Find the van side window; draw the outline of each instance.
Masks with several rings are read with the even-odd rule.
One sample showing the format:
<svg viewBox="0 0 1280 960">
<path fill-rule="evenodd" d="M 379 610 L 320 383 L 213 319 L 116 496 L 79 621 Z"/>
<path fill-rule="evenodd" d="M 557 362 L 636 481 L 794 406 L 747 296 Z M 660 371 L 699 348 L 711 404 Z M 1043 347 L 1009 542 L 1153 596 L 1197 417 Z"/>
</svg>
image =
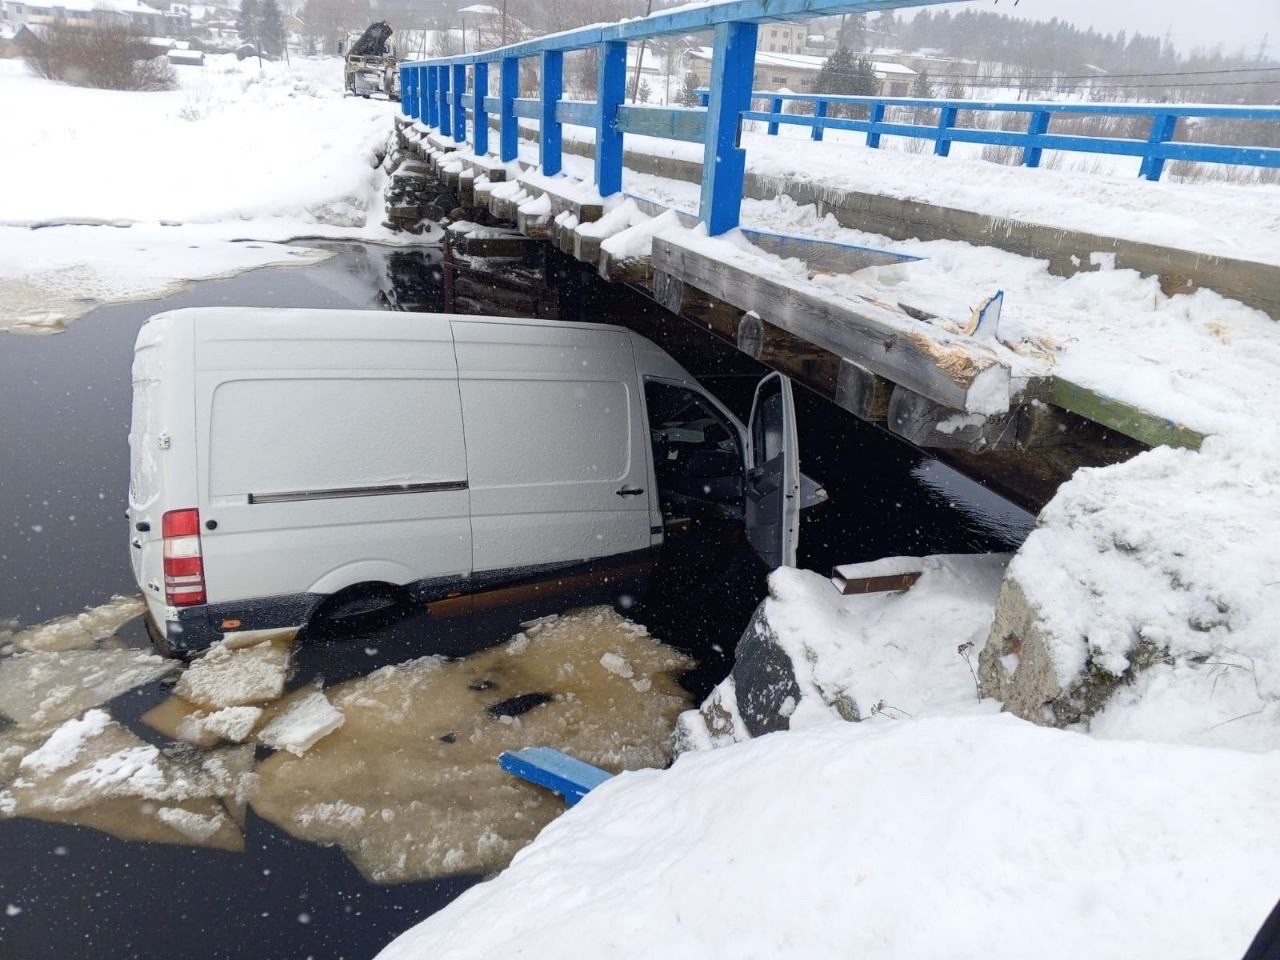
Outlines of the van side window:
<svg viewBox="0 0 1280 960">
<path fill-rule="evenodd" d="M 775 381 L 771 381 L 764 389 L 758 400 L 759 406 L 755 414 L 752 426 L 753 466 L 760 467 L 781 455 L 783 443 L 783 409 L 781 389 Z"/>
<path fill-rule="evenodd" d="M 697 512 L 698 504 L 736 504 L 742 496 L 743 455 L 737 428 L 699 392 L 671 384 L 647 380 L 645 386 L 656 479 L 665 514 Z"/>
</svg>

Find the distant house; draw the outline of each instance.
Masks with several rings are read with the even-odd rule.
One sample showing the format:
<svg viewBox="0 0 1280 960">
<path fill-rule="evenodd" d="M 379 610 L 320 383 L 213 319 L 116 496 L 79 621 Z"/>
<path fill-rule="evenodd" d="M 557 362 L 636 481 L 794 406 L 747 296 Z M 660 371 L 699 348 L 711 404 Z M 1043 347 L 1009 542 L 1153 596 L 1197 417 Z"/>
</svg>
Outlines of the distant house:
<svg viewBox="0 0 1280 960">
<path fill-rule="evenodd" d="M 757 52 L 793 54 L 802 54 L 807 43 L 809 34 L 809 26 L 804 23 L 774 23 L 760 24 L 757 37 Z"/>
<path fill-rule="evenodd" d="M 133 0 L 21 0 L 0 0 L 0 21 L 15 28 L 44 25 L 60 21 L 75 25 L 89 25 L 94 23 L 107 22 L 132 26 L 148 36 L 161 35 L 167 31 L 166 14 L 161 11 Z"/>
<path fill-rule="evenodd" d="M 815 90 L 817 78 L 825 61 L 823 57 L 798 54 L 781 54 L 757 50 L 752 89 L 768 91 L 785 89 L 797 93 L 811 93 Z M 878 96 L 908 97 L 916 71 L 902 64 L 877 60 L 872 62 L 880 86 Z M 689 52 L 687 59 L 690 72 L 694 73 L 700 86 L 708 86 L 711 72 L 712 48 L 702 47 Z"/>
</svg>

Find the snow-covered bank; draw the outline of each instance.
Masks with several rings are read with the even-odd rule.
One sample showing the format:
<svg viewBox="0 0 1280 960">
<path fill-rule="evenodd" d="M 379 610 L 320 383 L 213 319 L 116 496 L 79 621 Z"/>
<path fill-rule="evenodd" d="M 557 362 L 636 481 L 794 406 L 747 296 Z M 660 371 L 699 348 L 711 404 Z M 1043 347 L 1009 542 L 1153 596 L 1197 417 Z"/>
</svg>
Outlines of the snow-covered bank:
<svg viewBox="0 0 1280 960">
<path fill-rule="evenodd" d="M 382 172 L 377 168 L 398 104 L 342 96 L 342 62 L 334 57 L 265 64 L 218 55 L 207 59 L 207 67 L 179 69 L 180 90 L 162 93 L 131 93 L 64 86 L 30 76 L 21 61 L 0 61 L 0 97 L 6 104 L 5 148 L 0 153 L 0 180 L 9 186 L 0 196 L 0 328 L 52 333 L 99 303 L 164 296 L 193 280 L 226 276 L 264 265 L 313 262 L 320 253 L 280 246 L 299 235 L 393 241 L 381 224 Z"/>
<path fill-rule="evenodd" d="M 608 782 L 545 830 L 499 878 L 474 889 L 385 949 L 378 960 L 562 956 L 589 944 L 593 954 L 614 958 L 709 957 L 1010 958 L 1223 958 L 1240 956 L 1280 892 L 1280 817 L 1272 800 L 1280 772 L 1280 758 L 1198 748 L 1108 742 L 1032 726 L 1006 716 L 905 720 L 874 725 L 837 723 L 680 758 L 669 771 L 627 774 Z"/>
</svg>

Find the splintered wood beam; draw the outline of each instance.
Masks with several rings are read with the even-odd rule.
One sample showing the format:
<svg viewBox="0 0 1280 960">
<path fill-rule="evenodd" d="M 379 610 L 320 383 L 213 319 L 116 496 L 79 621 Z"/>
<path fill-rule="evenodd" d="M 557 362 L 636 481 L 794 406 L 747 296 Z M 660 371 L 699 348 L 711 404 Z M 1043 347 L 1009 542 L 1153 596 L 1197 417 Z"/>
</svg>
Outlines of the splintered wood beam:
<svg viewBox="0 0 1280 960">
<path fill-rule="evenodd" d="M 901 386 L 894 386 L 889 404 L 887 423 L 890 430 L 917 446 L 930 449 L 942 448 L 967 450 L 976 453 L 992 450 L 1008 450 L 1017 448 L 1019 409 L 993 416 L 970 414 L 944 406 Z"/>
<path fill-rule="evenodd" d="M 1108 397 L 1055 376 L 1052 381 L 1051 402 L 1056 405 L 1150 446 L 1165 445 L 1199 450 L 1205 435 L 1175 422 Z"/>
<path fill-rule="evenodd" d="M 872 302 L 834 301 L 817 291 L 805 290 L 785 280 L 776 281 L 760 276 L 739 265 L 701 253 L 672 236 L 654 238 L 653 267 L 743 311 L 751 311 L 788 332 L 946 406 L 967 412 L 1010 404 L 1010 370 L 988 348 L 931 328 Z"/>
<path fill-rule="evenodd" d="M 834 400 L 837 405 L 865 421 L 877 424 L 884 424 L 888 417 L 890 397 L 893 391 L 893 383 L 846 359 L 840 357 Z"/>
</svg>

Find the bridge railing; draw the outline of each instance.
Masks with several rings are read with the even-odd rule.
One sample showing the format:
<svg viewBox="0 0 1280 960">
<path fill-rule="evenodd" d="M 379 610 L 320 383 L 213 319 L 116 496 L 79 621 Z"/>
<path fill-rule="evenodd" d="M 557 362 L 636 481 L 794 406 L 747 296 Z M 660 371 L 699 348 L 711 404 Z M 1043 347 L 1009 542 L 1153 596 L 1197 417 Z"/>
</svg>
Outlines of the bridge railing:
<svg viewBox="0 0 1280 960">
<path fill-rule="evenodd" d="M 640 19 L 578 29 L 488 51 L 401 64 L 402 109 L 408 115 L 462 144 L 470 125 L 475 153 L 483 155 L 489 152 L 489 116 L 495 115 L 499 126 L 498 157 L 506 163 L 517 158 L 519 118 L 528 117 L 539 121 L 540 166 L 550 176 L 562 170 L 562 124 L 579 124 L 595 129 L 595 181 L 602 196 L 621 191 L 624 133 L 634 133 L 703 143 L 704 155 L 699 216 L 713 236 L 738 226 L 746 155 L 737 142 L 742 113 L 750 108 L 759 23 L 798 21 L 834 14 L 860 13 L 937 4 L 947 0 L 728 0 L 699 7 L 680 7 Z M 625 104 L 628 42 L 712 30 L 713 34 L 712 82 L 705 106 L 692 108 L 646 107 Z M 596 49 L 599 67 L 595 102 L 563 100 L 563 64 L 566 51 Z M 540 59 L 540 89 L 538 98 L 519 98 L 520 60 Z M 497 81 L 497 96 L 490 96 L 491 78 Z M 497 64 L 497 78 L 489 77 L 489 65 Z"/>
<path fill-rule="evenodd" d="M 621 191 L 624 133 L 702 143 L 703 159 L 699 217 L 713 236 L 738 226 L 745 172 L 745 155 L 739 135 L 743 119 L 765 120 L 772 134 L 784 123 L 811 127 L 816 140 L 829 128 L 865 132 L 872 147 L 885 135 L 932 138 L 936 154 L 947 155 L 953 142 L 992 143 L 1024 148 L 1024 162 L 1036 166 L 1046 148 L 1143 156 L 1143 175 L 1156 180 L 1169 158 L 1280 167 L 1280 150 L 1171 142 L 1179 119 L 1184 116 L 1280 119 L 1280 108 L 1073 105 L 837 97 L 825 95 L 752 93 L 759 23 L 809 20 L 814 17 L 937 4 L 947 0 L 727 0 L 699 7 L 680 7 L 644 18 L 568 31 L 492 50 L 401 64 L 403 112 L 460 144 L 470 139 L 478 155 L 490 152 L 490 116 L 498 120 L 498 158 L 505 163 L 517 159 L 520 118 L 537 119 L 541 169 L 550 176 L 562 171 L 562 125 L 580 125 L 595 130 L 595 183 L 604 197 Z M 713 36 L 711 83 L 699 108 L 626 105 L 627 42 L 712 30 Z M 1112 113 L 1140 110 L 1153 118 L 1148 141 L 1053 134 L 1049 129 L 1054 115 L 1067 112 Z M 598 77 L 595 101 L 564 100 L 564 54 L 591 48 L 598 54 Z M 956 125 L 963 110 L 1028 112 L 1027 131 L 977 130 Z M 939 123 L 930 126 L 885 121 L 885 109 L 896 104 L 941 111 Z M 520 63 L 527 58 L 540 61 L 539 96 L 520 98 Z M 784 113 L 785 101 L 813 101 L 813 115 Z M 867 121 L 838 115 L 856 102 L 868 113 Z M 751 109 L 759 97 L 770 102 L 767 112 Z"/>
<path fill-rule="evenodd" d="M 1280 107 L 1256 106 L 975 101 L 952 99 L 898 98 L 755 92 L 752 101 L 765 101 L 768 109 L 743 111 L 742 118 L 767 123 L 767 133 L 776 136 L 781 125 L 809 127 L 814 141 L 822 141 L 825 130 L 842 130 L 866 133 L 866 146 L 877 149 L 885 135 L 932 141 L 935 155 L 947 157 L 954 142 L 1021 148 L 1023 165 L 1038 168 L 1045 149 L 1142 158 L 1139 176 L 1154 181 L 1160 179 L 1167 161 L 1188 161 L 1280 169 L 1280 149 L 1266 146 L 1248 146 L 1174 141 L 1179 122 L 1187 118 L 1233 121 L 1268 121 L 1280 126 Z M 1052 131 L 1053 120 L 1065 117 L 1094 117 L 1135 118 L 1149 130 L 1146 140 Z M 962 125 L 959 120 L 965 111 L 974 114 L 1025 114 L 1024 130 L 1004 130 Z M 891 107 L 910 109 L 914 118 L 937 115 L 934 123 L 908 122 L 886 115 Z M 786 113 L 786 104 L 809 104 L 810 113 Z M 840 116 L 856 109 L 863 117 Z"/>
</svg>

